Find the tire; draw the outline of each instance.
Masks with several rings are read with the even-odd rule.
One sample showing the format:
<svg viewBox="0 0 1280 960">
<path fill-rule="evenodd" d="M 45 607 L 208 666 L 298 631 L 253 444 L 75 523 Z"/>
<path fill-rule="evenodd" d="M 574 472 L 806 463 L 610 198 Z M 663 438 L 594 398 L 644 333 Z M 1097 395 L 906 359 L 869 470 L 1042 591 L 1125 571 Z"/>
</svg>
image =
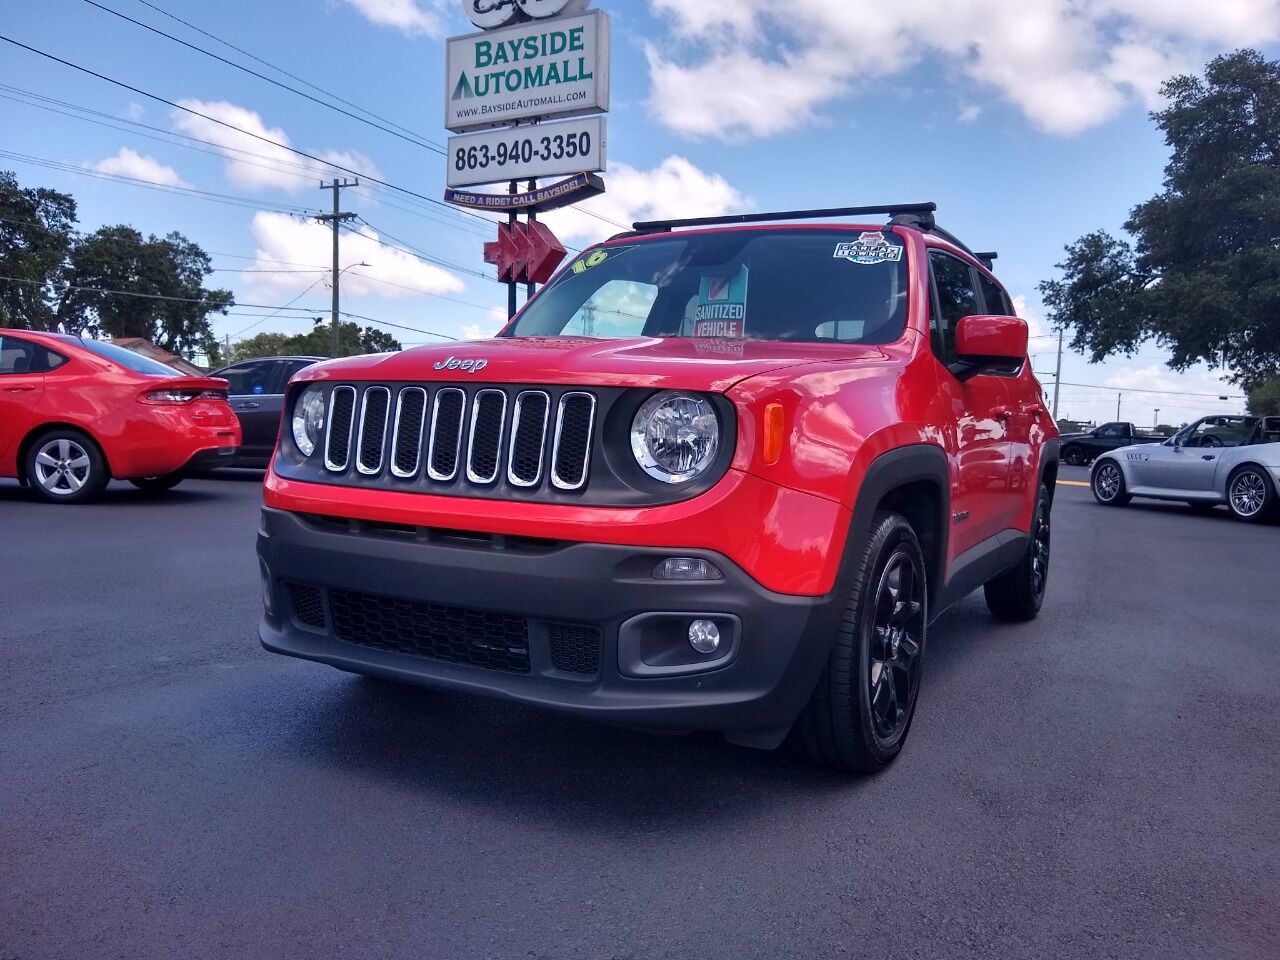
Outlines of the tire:
<svg viewBox="0 0 1280 960">
<path fill-rule="evenodd" d="M 24 459 L 24 470 L 29 486 L 40 498 L 52 503 L 86 503 L 98 498 L 110 479 L 105 458 L 96 443 L 83 432 L 70 428 L 54 428 L 38 436 L 31 444 Z"/>
<path fill-rule="evenodd" d="M 1076 466 L 1081 466 L 1085 465 L 1087 461 L 1084 452 L 1080 447 L 1073 445 L 1069 445 L 1062 453 L 1063 462 L 1069 465 Z"/>
<path fill-rule="evenodd" d="M 1123 472 L 1115 460 L 1103 459 L 1096 463 L 1092 472 L 1090 486 L 1097 502 L 1105 506 L 1125 506 L 1131 501 L 1131 496 L 1128 494 Z M 1106 478 L 1100 486 L 1100 478 Z M 1111 478 L 1112 471 L 1114 475 L 1114 483 Z"/>
<path fill-rule="evenodd" d="M 1250 463 L 1236 469 L 1231 475 L 1227 484 L 1227 505 L 1233 517 L 1241 522 L 1258 523 L 1267 519 L 1276 510 L 1277 498 L 1275 488 L 1265 470 Z"/>
<path fill-rule="evenodd" d="M 1047 587 L 1051 544 L 1050 502 L 1048 489 L 1042 485 L 1038 495 L 1027 549 L 1015 567 L 984 584 L 984 594 L 989 610 L 996 619 L 1008 622 L 1025 622 L 1035 619 L 1039 614 Z"/>
<path fill-rule="evenodd" d="M 841 771 L 873 773 L 883 769 L 898 755 L 908 733 L 916 705 L 925 650 L 928 619 L 925 565 L 919 542 L 909 523 L 899 514 L 879 513 L 873 520 L 871 534 L 857 559 L 835 643 L 820 681 L 791 733 L 792 747 L 818 765 Z"/>
<path fill-rule="evenodd" d="M 178 472 L 151 477 L 135 478 L 128 480 L 131 484 L 140 490 L 149 493 L 161 493 L 172 489 L 182 482 L 185 476 Z"/>
</svg>

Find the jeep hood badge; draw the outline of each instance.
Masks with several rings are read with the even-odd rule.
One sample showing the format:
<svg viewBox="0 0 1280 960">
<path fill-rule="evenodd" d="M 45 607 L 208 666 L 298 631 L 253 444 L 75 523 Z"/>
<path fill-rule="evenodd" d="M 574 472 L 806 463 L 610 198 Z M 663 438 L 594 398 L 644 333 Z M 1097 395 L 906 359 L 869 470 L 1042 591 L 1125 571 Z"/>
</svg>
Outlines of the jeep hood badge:
<svg viewBox="0 0 1280 960">
<path fill-rule="evenodd" d="M 479 374 L 488 364 L 488 360 L 482 359 L 461 359 L 451 356 L 446 360 L 442 360 L 434 364 L 434 369 L 438 371 L 445 370 L 458 370 L 472 374 Z"/>
</svg>

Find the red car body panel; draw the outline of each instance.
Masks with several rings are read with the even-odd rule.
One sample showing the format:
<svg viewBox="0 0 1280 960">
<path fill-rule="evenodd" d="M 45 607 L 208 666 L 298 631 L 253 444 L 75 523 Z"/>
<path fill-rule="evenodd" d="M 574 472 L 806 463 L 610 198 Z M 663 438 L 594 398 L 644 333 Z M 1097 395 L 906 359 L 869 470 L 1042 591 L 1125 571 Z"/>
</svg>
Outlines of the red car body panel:
<svg viewBox="0 0 1280 960">
<path fill-rule="evenodd" d="M 889 345 L 659 339 L 516 338 L 418 348 L 401 354 L 328 363 L 304 370 L 293 382 L 372 380 L 456 382 L 473 374 L 446 366 L 451 358 L 484 360 L 476 382 L 632 387 L 723 392 L 738 410 L 738 435 L 731 469 L 711 491 L 673 505 L 628 509 L 449 497 L 291 481 L 270 470 L 265 489 L 266 506 L 290 512 L 577 542 L 708 549 L 726 554 L 769 591 L 800 596 L 820 597 L 833 589 L 853 511 L 870 465 L 883 454 L 913 445 L 938 447 L 947 458 L 954 528 L 948 531 L 945 570 L 958 555 L 1006 529 L 1029 530 L 1041 473 L 1043 446 L 1057 434 L 1028 363 L 1016 377 L 977 377 L 963 382 L 950 375 L 931 350 L 928 250 L 938 246 L 994 279 L 984 266 L 959 248 L 916 230 L 897 227 L 908 251 L 909 309 L 903 338 Z M 766 405 L 782 404 L 786 435 L 777 463 L 765 463 L 760 429 Z M 787 229 L 881 230 L 881 225 L 791 227 Z M 624 238 L 604 246 L 645 242 L 645 238 Z"/>
<path fill-rule="evenodd" d="M 5 329 L 2 336 L 34 342 L 67 359 L 49 372 L 11 374 L 0 377 L 0 476 L 15 477 L 24 469 L 20 459 L 27 442 L 41 431 L 53 425 L 73 426 L 89 435 L 102 449 L 112 476 L 121 479 L 155 476 L 177 471 L 202 452 L 240 446 L 240 425 L 226 399 L 199 399 L 185 403 L 153 403 L 141 399 L 149 392 L 166 389 L 193 389 L 226 390 L 226 380 L 175 375 L 170 378 L 145 375 L 127 369 L 80 346 L 76 340 L 32 331 Z M 24 406 L 14 402 L 13 397 L 25 398 Z"/>
</svg>

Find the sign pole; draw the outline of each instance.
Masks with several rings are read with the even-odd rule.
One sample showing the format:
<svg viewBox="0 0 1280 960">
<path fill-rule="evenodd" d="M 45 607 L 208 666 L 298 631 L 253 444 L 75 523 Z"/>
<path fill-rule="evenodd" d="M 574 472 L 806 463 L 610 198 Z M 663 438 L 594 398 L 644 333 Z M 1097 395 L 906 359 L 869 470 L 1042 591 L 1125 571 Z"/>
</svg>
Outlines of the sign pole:
<svg viewBox="0 0 1280 960">
<path fill-rule="evenodd" d="M 526 287 L 526 303 L 533 297 L 536 291 L 536 284 L 530 280 Z M 537 190 L 537 182 L 536 178 L 531 178 L 528 182 L 528 190 L 532 192 Z M 529 222 L 532 223 L 536 221 L 537 217 L 536 209 L 531 209 L 528 215 Z"/>
<path fill-rule="evenodd" d="M 517 311 L 517 289 L 518 285 L 514 277 L 508 283 L 508 317 L 509 321 L 514 318 Z M 518 217 L 513 209 L 509 214 L 508 221 L 509 228 L 514 232 Z M 513 195 L 517 194 L 519 190 L 519 182 L 514 180 L 509 183 L 509 193 Z"/>
</svg>

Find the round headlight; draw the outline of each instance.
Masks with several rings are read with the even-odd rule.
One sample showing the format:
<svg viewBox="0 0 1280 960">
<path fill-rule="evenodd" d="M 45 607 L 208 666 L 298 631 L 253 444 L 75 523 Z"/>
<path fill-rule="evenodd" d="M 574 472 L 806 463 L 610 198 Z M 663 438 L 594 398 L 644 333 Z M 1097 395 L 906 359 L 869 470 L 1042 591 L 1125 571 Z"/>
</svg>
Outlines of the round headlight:
<svg viewBox="0 0 1280 960">
<path fill-rule="evenodd" d="M 657 394 L 644 403 L 634 418 L 631 433 L 632 450 L 638 464 L 650 476 L 665 483 L 678 484 L 692 481 L 704 473 L 714 461 L 719 447 L 720 431 L 719 421 L 713 405 L 708 399 L 696 395 L 669 391 Z"/>
<path fill-rule="evenodd" d="M 296 446 L 305 457 L 309 457 L 314 453 L 323 433 L 325 417 L 325 396 L 324 389 L 318 385 L 306 388 L 295 403 L 292 419 L 292 433 Z"/>
</svg>

